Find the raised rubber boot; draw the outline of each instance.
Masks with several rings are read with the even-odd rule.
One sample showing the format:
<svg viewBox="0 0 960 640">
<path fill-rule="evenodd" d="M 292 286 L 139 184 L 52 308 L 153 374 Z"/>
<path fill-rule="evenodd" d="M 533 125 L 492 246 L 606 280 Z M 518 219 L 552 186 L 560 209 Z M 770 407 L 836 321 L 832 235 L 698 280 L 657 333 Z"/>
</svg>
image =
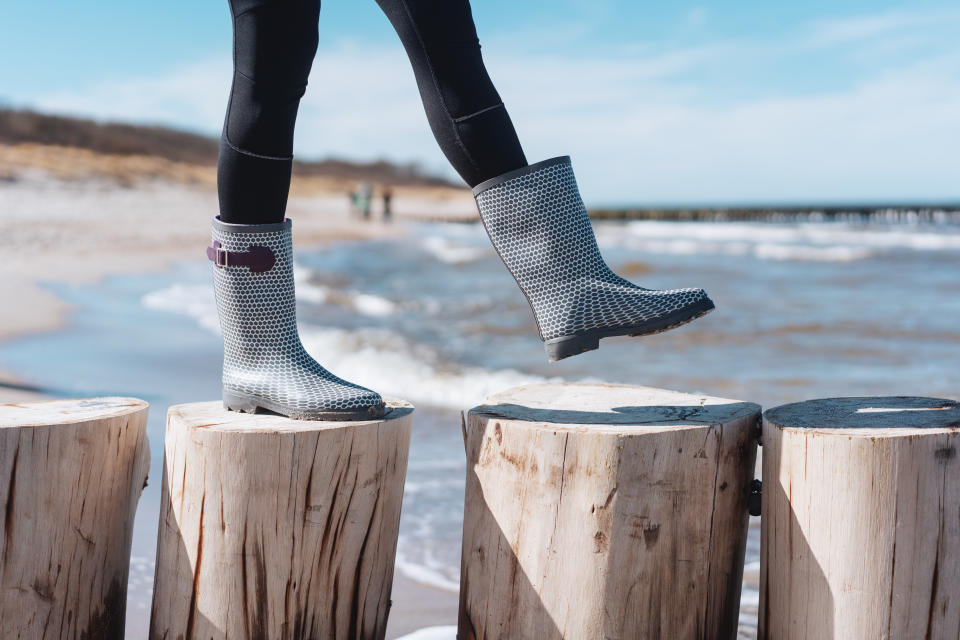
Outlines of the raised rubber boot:
<svg viewBox="0 0 960 640">
<path fill-rule="evenodd" d="M 554 361 L 598 348 L 600 338 L 622 335 L 638 336 L 658 333 L 685 324 L 711 311 L 715 305 L 701 288 L 651 290 L 637 286 L 615 274 L 601 257 L 589 218 L 578 190 L 569 157 L 563 156 L 534 164 L 485 181 L 473 189 L 482 221 L 495 248 L 525 295 L 533 311 L 549 360 Z"/>
<path fill-rule="evenodd" d="M 297 331 L 290 220 L 275 224 L 247 225 L 225 223 L 216 218 L 213 222 L 213 246 L 207 249 L 208 258 L 213 262 L 215 296 L 224 345 L 223 378 L 223 403 L 228 410 L 251 412 L 266 409 L 295 419 L 318 420 L 348 420 L 377 418 L 385 413 L 382 397 L 370 390 L 337 377 L 316 362 L 304 349 Z"/>
</svg>

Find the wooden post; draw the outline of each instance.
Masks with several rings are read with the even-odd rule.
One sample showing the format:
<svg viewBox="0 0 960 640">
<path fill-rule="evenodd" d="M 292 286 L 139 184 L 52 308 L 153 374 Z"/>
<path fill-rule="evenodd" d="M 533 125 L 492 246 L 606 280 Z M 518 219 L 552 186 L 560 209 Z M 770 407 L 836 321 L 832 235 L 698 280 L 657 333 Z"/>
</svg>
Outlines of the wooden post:
<svg viewBox="0 0 960 640">
<path fill-rule="evenodd" d="M 146 430 L 148 404 L 135 398 L 104 398 L 0 405 L 0 561 L 0 638 L 121 640 L 124 636 L 127 587 L 133 523 L 138 500 L 146 481 L 150 459 Z"/>
<path fill-rule="evenodd" d="M 759 637 L 771 640 L 829 639 L 856 640 L 898 639 L 955 640 L 960 636 L 960 432 L 960 404 L 948 400 L 908 397 L 834 398 L 785 405 L 765 412 L 763 431 L 763 458 L 761 591 Z"/>
<path fill-rule="evenodd" d="M 150 638 L 196 640 L 315 638 L 328 640 L 383 639 L 386 627 L 412 419 L 412 405 L 390 399 L 386 417 L 377 420 L 346 422 L 299 421 L 272 414 L 247 414 L 225 411 L 219 401 L 172 406 L 168 414 L 158 547 Z"/>
<path fill-rule="evenodd" d="M 515 388 L 492 397 L 466 414 L 464 424 L 467 470 L 458 636 L 459 640 L 536 638 L 540 640 L 611 638 L 730 639 L 736 632 L 748 521 L 748 486 L 753 477 L 760 409 L 756 404 L 642 387 L 589 384 L 540 384 Z"/>
</svg>

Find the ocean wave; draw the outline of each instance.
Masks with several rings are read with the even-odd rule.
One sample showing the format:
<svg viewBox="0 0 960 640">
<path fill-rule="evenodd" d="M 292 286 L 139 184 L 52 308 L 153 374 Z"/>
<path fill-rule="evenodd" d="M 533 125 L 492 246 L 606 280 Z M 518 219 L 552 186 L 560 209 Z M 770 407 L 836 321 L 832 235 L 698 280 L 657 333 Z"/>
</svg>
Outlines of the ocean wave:
<svg viewBox="0 0 960 640">
<path fill-rule="evenodd" d="M 400 305 L 384 297 L 362 292 L 332 288 L 312 282 L 314 271 L 305 268 L 297 267 L 294 271 L 294 279 L 298 300 L 319 304 L 334 304 L 351 309 L 362 315 L 373 317 L 384 317 L 392 315 L 400 309 Z"/>
<path fill-rule="evenodd" d="M 442 360 L 437 351 L 431 347 L 411 342 L 399 333 L 383 329 L 348 330 L 336 328 L 302 327 L 300 336 L 309 352 L 321 358 L 324 365 L 340 376 L 371 387 L 384 394 L 402 397 L 416 403 L 459 410 L 480 403 L 486 396 L 510 387 L 544 381 L 549 379 L 511 369 L 493 371 L 479 367 L 462 366 Z"/>
<path fill-rule="evenodd" d="M 799 243 L 823 245 L 842 244 L 880 248 L 906 248 L 924 250 L 960 249 L 960 233 L 955 230 L 922 228 L 902 225 L 862 226 L 840 223 L 773 224 L 769 223 L 675 223 L 656 221 L 633 221 L 626 224 L 629 235 L 646 238 L 682 238 L 718 242 L 741 241 L 750 242 Z"/>
<path fill-rule="evenodd" d="M 408 474 L 405 486 L 405 492 L 412 495 L 427 492 L 431 492 L 444 491 L 451 487 L 458 487 L 462 486 L 462 480 L 458 477 L 439 480 L 425 480 L 423 481 L 411 480 Z M 458 464 L 459 469 L 463 468 L 464 464 Z"/>
<path fill-rule="evenodd" d="M 446 237 L 439 235 L 431 235 L 421 239 L 420 247 L 437 260 L 449 264 L 462 264 L 474 261 L 488 254 L 490 250 L 485 248 L 470 246 L 455 242 Z"/>
<path fill-rule="evenodd" d="M 464 366 L 444 360 L 435 348 L 411 341 L 395 331 L 370 328 L 350 330 L 301 324 L 300 333 L 304 346 L 324 366 L 337 375 L 375 389 L 381 393 L 406 399 L 416 403 L 459 410 L 479 403 L 488 395 L 513 386 L 542 382 L 549 379 L 511 369 L 493 371 L 479 367 Z M 193 318 L 204 328 L 220 333 L 215 303 L 210 286 L 176 284 L 144 295 L 140 301 L 145 307 L 184 314 Z M 366 307 L 368 314 L 374 306 Z"/>
<path fill-rule="evenodd" d="M 212 286 L 206 285 L 193 285 L 175 284 L 168 287 L 145 294 L 141 299 L 141 304 L 146 308 L 181 313 L 193 318 L 204 328 L 219 334 L 220 329 Z"/>
<path fill-rule="evenodd" d="M 687 240 L 664 240 L 650 241 L 633 239 L 620 244 L 644 253 L 680 255 L 706 255 L 751 256 L 762 260 L 836 262 L 847 262 L 864 259 L 872 256 L 875 252 L 867 248 L 842 245 L 818 246 L 778 243 L 758 243 L 736 242 L 722 243 Z M 601 239 L 602 245 L 608 244 Z"/>
<path fill-rule="evenodd" d="M 622 225 L 597 224 L 598 238 L 602 245 L 620 246 L 652 253 L 693 255 L 714 254 L 751 256 L 764 260 L 786 260 L 843 262 L 865 259 L 880 252 L 897 250 L 918 251 L 960 251 L 960 234 L 954 229 L 939 229 L 902 225 L 859 226 L 843 223 L 774 224 L 770 223 L 633 221 Z"/>
<path fill-rule="evenodd" d="M 399 638 L 396 640 L 456 640 L 457 626 L 452 625 L 446 626 L 435 626 L 423 628 Z"/>
<path fill-rule="evenodd" d="M 752 249 L 752 255 L 760 259 L 788 261 L 786 260 L 829 262 L 847 262 L 865 259 L 876 253 L 866 248 L 842 245 L 824 246 L 793 245 L 770 243 L 756 244 Z"/>
<path fill-rule="evenodd" d="M 452 569 L 433 562 L 412 562 L 399 548 L 403 545 L 398 543 L 398 549 L 396 553 L 395 566 L 406 577 L 417 582 L 455 593 L 459 591 L 459 572 L 456 568 L 452 570 L 456 577 L 448 576 L 443 569 Z"/>
</svg>

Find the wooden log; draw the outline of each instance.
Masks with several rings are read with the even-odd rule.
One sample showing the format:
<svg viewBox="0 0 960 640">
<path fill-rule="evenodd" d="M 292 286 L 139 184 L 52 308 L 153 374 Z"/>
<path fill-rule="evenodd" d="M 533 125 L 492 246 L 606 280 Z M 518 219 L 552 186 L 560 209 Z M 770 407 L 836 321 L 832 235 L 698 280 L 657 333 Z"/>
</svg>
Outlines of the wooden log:
<svg viewBox="0 0 960 640">
<path fill-rule="evenodd" d="M 761 590 L 759 637 L 772 640 L 829 639 L 855 640 L 940 639 L 956 640 L 960 635 L 960 434 L 960 404 L 948 400 L 908 397 L 822 399 L 786 405 L 766 411 L 763 428 L 763 458 Z"/>
<path fill-rule="evenodd" d="M 494 396 L 465 414 L 464 431 L 467 471 L 458 634 L 460 640 L 570 639 L 733 638 L 736 632 L 748 521 L 748 487 L 754 472 L 760 406 L 750 403 L 641 387 L 594 384 L 540 384 L 519 387 Z"/>
<path fill-rule="evenodd" d="M 150 639 L 218 640 L 225 639 L 383 639 L 387 619 L 412 419 L 412 405 L 389 399 L 387 416 L 377 420 L 346 422 L 299 421 L 272 414 L 247 414 L 225 411 L 219 401 L 173 406 L 168 412 L 157 559 L 150 633 Z"/>
<path fill-rule="evenodd" d="M 124 636 L 127 585 L 133 524 L 137 503 L 147 478 L 150 459 L 146 430 L 148 404 L 135 398 L 103 398 L 0 405 L 0 532 L 0 638 L 121 640 Z"/>
</svg>

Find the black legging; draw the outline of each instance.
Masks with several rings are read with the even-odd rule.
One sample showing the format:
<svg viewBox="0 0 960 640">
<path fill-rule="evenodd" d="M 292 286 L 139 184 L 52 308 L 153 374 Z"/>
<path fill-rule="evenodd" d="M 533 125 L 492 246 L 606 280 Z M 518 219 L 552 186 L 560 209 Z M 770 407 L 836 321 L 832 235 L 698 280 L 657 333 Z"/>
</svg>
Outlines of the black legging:
<svg viewBox="0 0 960 640">
<path fill-rule="evenodd" d="M 290 180 L 295 119 L 318 44 L 317 24 L 321 0 L 229 0 L 234 24 L 234 77 L 221 140 L 218 168 L 218 188 L 222 221 L 249 224 L 277 222 L 283 220 Z M 468 0 L 376 0 L 396 30 L 409 56 L 431 128 L 447 159 L 470 186 L 527 164 L 510 118 L 484 67 Z"/>
</svg>

